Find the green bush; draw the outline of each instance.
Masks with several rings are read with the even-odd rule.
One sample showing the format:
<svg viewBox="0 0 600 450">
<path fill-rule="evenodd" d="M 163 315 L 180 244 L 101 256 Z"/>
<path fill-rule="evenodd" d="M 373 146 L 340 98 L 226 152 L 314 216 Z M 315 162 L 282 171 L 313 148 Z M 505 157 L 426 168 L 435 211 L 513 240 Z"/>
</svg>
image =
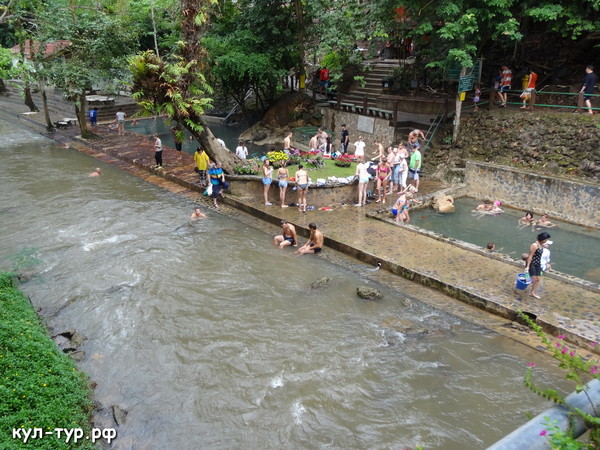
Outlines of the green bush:
<svg viewBox="0 0 600 450">
<path fill-rule="evenodd" d="M 90 413 L 92 406 L 87 378 L 77 369 L 73 361 L 57 347 L 50 337 L 46 328 L 40 321 L 28 300 L 14 285 L 13 274 L 0 271 L 0 449 L 13 449 L 25 446 L 38 449 L 66 449 L 95 448 L 90 441 L 84 439 L 76 443 L 72 441 L 67 443 L 64 435 L 59 439 L 55 433 L 24 443 L 22 439 L 13 439 L 13 429 L 27 430 L 37 428 L 50 432 L 58 428 L 72 429 L 81 428 L 86 436 L 90 434 Z"/>
</svg>

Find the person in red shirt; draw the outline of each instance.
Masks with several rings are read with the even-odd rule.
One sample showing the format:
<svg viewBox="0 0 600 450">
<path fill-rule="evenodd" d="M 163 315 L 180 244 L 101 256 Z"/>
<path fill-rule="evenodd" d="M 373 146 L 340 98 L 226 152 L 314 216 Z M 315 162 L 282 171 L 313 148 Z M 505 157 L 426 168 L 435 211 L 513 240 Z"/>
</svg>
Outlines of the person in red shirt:
<svg viewBox="0 0 600 450">
<path fill-rule="evenodd" d="M 325 94 L 329 85 L 329 72 L 327 68 L 325 67 L 320 71 L 320 75 L 319 75 L 321 90 L 323 94 Z"/>
<path fill-rule="evenodd" d="M 537 74 L 530 68 L 527 84 L 524 91 L 520 96 L 523 102 L 521 109 L 527 109 L 526 102 L 530 100 L 531 92 L 535 90 L 537 79 Z"/>
</svg>

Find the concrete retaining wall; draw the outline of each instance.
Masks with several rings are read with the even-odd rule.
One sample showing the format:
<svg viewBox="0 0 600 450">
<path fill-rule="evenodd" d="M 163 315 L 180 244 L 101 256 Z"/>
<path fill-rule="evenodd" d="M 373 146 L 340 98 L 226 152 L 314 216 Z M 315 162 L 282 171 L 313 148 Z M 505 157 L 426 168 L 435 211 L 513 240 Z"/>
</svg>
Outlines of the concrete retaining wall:
<svg viewBox="0 0 600 450">
<path fill-rule="evenodd" d="M 341 124 L 346 124 L 348 128 L 350 142 L 351 144 L 357 141 L 359 135 L 363 137 L 364 142 L 366 143 L 365 154 L 369 157 L 374 151 L 373 144 L 377 138 L 386 145 L 394 141 L 395 137 L 395 128 L 390 125 L 390 121 L 384 118 L 363 116 L 359 114 L 340 111 L 327 107 L 323 107 L 319 110 L 323 115 L 322 123 L 325 128 L 333 131 L 335 135 L 331 137 L 337 151 L 340 147 L 341 129 Z M 358 130 L 358 124 L 360 119 L 362 123 L 368 124 L 373 123 L 372 132 L 366 131 Z M 350 144 L 349 149 L 350 154 L 354 153 L 354 146 Z"/>
<path fill-rule="evenodd" d="M 461 194 L 481 199 L 496 199 L 506 203 L 512 207 L 530 210 L 537 214 L 546 213 L 552 217 L 589 227 L 600 228 L 600 185 L 594 184 L 585 184 L 563 178 L 543 176 L 513 168 L 475 161 L 469 161 L 466 166 L 465 177 L 465 188 L 461 190 Z"/>
<path fill-rule="evenodd" d="M 346 185 L 333 185 L 317 186 L 314 184 L 309 187 L 307 195 L 307 201 L 309 205 L 330 205 L 336 203 L 352 203 L 356 201 L 358 194 L 357 182 Z M 263 201 L 263 185 L 260 176 L 242 175 L 231 175 L 226 177 L 230 184 L 230 193 L 236 197 L 245 198 L 253 198 L 261 202 Z M 274 179 L 269 191 L 269 200 L 276 205 L 279 204 L 279 188 L 276 180 Z M 294 182 L 290 182 L 286 194 L 286 203 L 297 202 L 297 192 L 292 189 L 296 186 Z M 293 176 L 295 169 L 292 165 L 289 172 Z"/>
</svg>

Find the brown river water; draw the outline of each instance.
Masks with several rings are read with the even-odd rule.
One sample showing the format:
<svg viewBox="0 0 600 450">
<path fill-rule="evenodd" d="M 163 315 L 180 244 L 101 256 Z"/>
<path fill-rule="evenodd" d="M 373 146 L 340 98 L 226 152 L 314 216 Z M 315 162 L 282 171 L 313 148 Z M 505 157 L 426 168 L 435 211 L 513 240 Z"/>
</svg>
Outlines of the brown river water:
<svg viewBox="0 0 600 450">
<path fill-rule="evenodd" d="M 9 269 L 12 256 L 31 252 L 40 262 L 34 269 L 38 275 L 21 286 L 54 330 L 74 328 L 86 336 L 86 357 L 79 365 L 96 384 L 96 400 L 104 406 L 118 405 L 128 412 L 127 422 L 120 427 L 112 448 L 157 449 L 377 448 L 482 449 L 526 421 L 526 412 L 538 413 L 549 406 L 522 385 L 527 362 L 534 361 L 540 367 L 539 378 L 549 384 L 560 384 L 558 371 L 538 352 L 409 297 L 369 276 L 373 269 L 343 257 L 296 256 L 272 247 L 272 228 L 259 229 L 209 209 L 207 219 L 192 224 L 189 219 L 194 203 L 70 149 L 59 148 L 55 143 L 0 119 L 0 189 L 0 264 Z M 364 285 L 381 289 L 385 298 L 374 303 L 357 298 L 356 287 Z M 324 276 L 331 279 L 323 288 L 311 289 L 309 285 Z M 87 176 L 97 165 L 104 170 L 100 178 Z"/>
</svg>

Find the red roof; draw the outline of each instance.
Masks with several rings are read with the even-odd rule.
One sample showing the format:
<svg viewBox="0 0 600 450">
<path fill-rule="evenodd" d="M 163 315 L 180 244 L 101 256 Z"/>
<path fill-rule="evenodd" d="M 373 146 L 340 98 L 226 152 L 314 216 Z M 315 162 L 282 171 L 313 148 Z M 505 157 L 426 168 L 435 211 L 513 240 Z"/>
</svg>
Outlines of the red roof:
<svg viewBox="0 0 600 450">
<path fill-rule="evenodd" d="M 72 43 L 67 40 L 61 40 L 49 43 L 46 43 L 44 50 L 44 59 L 47 59 L 56 53 L 59 52 L 70 45 Z M 31 60 L 32 48 L 31 40 L 27 39 L 25 43 L 25 57 Z M 15 46 L 11 48 L 12 54 L 20 54 L 21 50 L 20 44 Z M 41 43 L 34 41 L 33 44 L 33 49 L 35 53 L 39 50 Z"/>
</svg>

